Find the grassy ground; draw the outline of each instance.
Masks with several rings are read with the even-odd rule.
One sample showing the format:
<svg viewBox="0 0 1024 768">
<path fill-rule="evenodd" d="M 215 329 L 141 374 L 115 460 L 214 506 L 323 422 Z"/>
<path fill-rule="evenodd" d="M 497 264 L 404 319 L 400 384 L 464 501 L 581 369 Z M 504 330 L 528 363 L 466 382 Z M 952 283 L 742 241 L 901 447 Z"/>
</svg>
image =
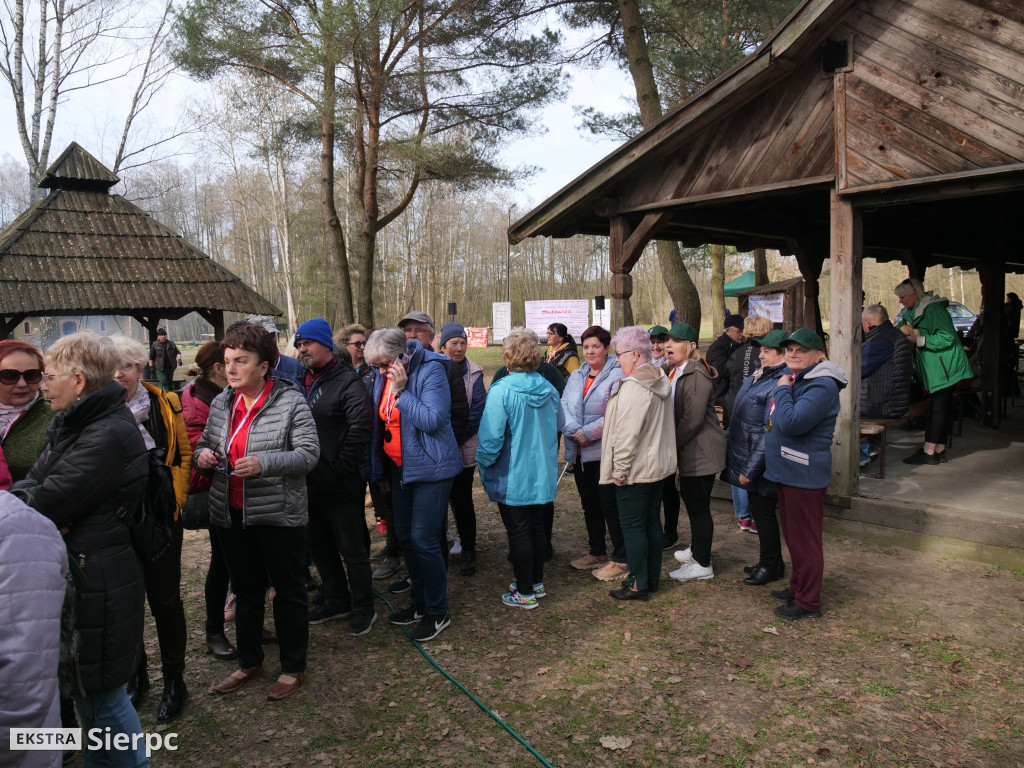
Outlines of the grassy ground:
<svg viewBox="0 0 1024 768">
<path fill-rule="evenodd" d="M 503 531 L 493 506 L 478 493 L 480 572 L 473 578 L 458 577 L 456 556 L 449 576 L 452 627 L 424 649 L 556 766 L 911 766 L 1010 767 L 1024 763 L 1024 649 L 1021 644 L 1024 574 L 826 535 L 825 618 L 793 624 L 775 618 L 767 589 L 742 586 L 741 566 L 756 559 L 756 538 L 738 531 L 727 506 L 716 509 L 715 580 L 681 585 L 664 578 L 662 590 L 647 603 L 617 603 L 606 594 L 611 586 L 566 566 L 585 544 L 580 508 L 571 481 L 564 481 L 557 504 L 555 558 L 546 571 L 547 596 L 536 611 L 509 610 L 499 600 L 511 577 Z M 144 729 L 178 732 L 179 751 L 156 756 L 153 764 L 172 766 L 531 766 L 539 762 L 430 665 L 400 629 L 385 623 L 387 607 L 379 600 L 380 622 L 367 637 L 349 638 L 343 621 L 312 627 L 308 681 L 292 699 L 274 704 L 264 698 L 279 669 L 275 646 L 267 646 L 266 675 L 230 697 L 209 696 L 205 688 L 234 669 L 204 653 L 202 582 L 209 550 L 205 533 L 187 533 L 182 587 L 190 629 L 187 678 L 192 695 L 184 716 L 171 726 L 155 727 L 156 691 L 140 712 Z M 152 621 L 146 630 L 153 675 L 159 673 Z M 407 605 L 406 596 L 390 596 L 397 608 Z"/>
</svg>

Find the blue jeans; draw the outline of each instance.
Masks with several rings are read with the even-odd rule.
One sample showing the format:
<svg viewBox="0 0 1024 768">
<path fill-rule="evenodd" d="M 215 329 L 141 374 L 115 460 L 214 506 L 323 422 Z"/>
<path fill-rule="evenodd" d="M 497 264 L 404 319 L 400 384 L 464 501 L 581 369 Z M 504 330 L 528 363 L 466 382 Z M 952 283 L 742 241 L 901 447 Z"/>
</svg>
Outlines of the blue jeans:
<svg viewBox="0 0 1024 768">
<path fill-rule="evenodd" d="M 142 732 L 140 721 L 124 688 L 117 688 L 112 690 L 82 696 L 73 696 L 83 730 L 83 762 L 86 768 L 109 766 L 117 768 L 143 768 L 149 765 L 144 741 L 140 740 L 136 750 L 110 750 L 90 749 L 89 730 L 99 729 L 99 737 L 105 741 L 108 736 L 112 738 L 118 734 L 134 735 Z M 105 730 L 109 726 L 109 735 Z"/>
<path fill-rule="evenodd" d="M 737 486 L 733 485 L 731 489 L 735 515 L 739 519 L 749 518 L 750 514 L 748 500 L 748 491 Z"/>
<path fill-rule="evenodd" d="M 401 483 L 401 469 L 396 467 L 391 474 L 391 492 L 396 533 L 408 568 L 411 586 L 411 605 L 419 611 L 440 617 L 448 613 L 447 594 L 447 569 L 442 548 L 447 517 L 447 508 L 454 478 L 432 482 Z"/>
</svg>

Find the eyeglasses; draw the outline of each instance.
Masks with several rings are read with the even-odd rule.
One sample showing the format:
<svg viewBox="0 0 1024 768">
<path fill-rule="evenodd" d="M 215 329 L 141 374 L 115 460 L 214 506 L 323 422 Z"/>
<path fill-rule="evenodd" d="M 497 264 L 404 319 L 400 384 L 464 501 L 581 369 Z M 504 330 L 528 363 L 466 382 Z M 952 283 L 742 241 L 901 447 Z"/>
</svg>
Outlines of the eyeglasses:
<svg viewBox="0 0 1024 768">
<path fill-rule="evenodd" d="M 627 350 L 619 352 L 617 351 L 615 356 L 617 358 L 623 355 L 631 353 L 637 351 L 635 350 Z"/>
<path fill-rule="evenodd" d="M 358 348 L 363 348 L 367 345 L 365 341 L 351 341 L 346 344 L 346 346 L 354 346 Z"/>
<path fill-rule="evenodd" d="M 38 384 L 43 379 L 43 372 L 38 369 L 31 369 L 23 371 L 19 371 L 14 369 L 4 369 L 0 371 L 0 384 L 9 386 L 14 385 L 18 382 L 20 378 L 24 378 L 25 382 L 30 385 Z"/>
<path fill-rule="evenodd" d="M 54 380 L 61 377 L 63 374 L 42 374 L 41 378 L 46 384 L 50 384 Z"/>
</svg>

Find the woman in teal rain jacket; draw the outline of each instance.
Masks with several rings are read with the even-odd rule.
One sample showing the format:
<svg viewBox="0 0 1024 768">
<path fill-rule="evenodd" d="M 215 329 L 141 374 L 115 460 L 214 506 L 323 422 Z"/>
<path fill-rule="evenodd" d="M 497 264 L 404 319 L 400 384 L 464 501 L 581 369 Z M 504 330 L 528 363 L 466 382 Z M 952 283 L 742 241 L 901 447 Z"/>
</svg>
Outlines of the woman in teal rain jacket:
<svg viewBox="0 0 1024 768">
<path fill-rule="evenodd" d="M 476 459 L 484 487 L 490 499 L 497 503 L 508 535 L 511 558 L 516 579 L 502 598 L 504 605 L 529 609 L 537 607 L 537 599 L 544 596 L 543 569 L 547 547 L 543 512 L 546 504 L 553 501 L 556 495 L 558 458 L 559 398 L 555 388 L 536 371 L 541 359 L 537 336 L 529 328 L 512 329 L 503 342 L 503 361 L 510 373 L 494 384 L 489 391 L 479 429 Z"/>
</svg>

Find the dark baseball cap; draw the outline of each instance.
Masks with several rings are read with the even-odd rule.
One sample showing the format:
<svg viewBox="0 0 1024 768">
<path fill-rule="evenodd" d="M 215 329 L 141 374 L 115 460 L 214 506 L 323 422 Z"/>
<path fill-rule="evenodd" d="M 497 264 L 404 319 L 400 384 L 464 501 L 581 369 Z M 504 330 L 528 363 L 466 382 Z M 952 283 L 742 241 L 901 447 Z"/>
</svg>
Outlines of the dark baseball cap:
<svg viewBox="0 0 1024 768">
<path fill-rule="evenodd" d="M 782 348 L 786 335 L 785 331 L 778 329 L 774 329 L 761 338 L 755 338 L 751 339 L 751 344 L 772 348 Z"/>
<path fill-rule="evenodd" d="M 824 351 L 824 343 L 821 337 L 809 328 L 798 328 L 783 338 L 781 343 L 783 347 L 791 343 L 795 343 L 808 349 Z"/>
<path fill-rule="evenodd" d="M 698 343 L 698 334 L 691 326 L 685 323 L 675 323 L 668 332 L 668 336 L 674 339 L 689 341 L 694 343 Z"/>
</svg>

